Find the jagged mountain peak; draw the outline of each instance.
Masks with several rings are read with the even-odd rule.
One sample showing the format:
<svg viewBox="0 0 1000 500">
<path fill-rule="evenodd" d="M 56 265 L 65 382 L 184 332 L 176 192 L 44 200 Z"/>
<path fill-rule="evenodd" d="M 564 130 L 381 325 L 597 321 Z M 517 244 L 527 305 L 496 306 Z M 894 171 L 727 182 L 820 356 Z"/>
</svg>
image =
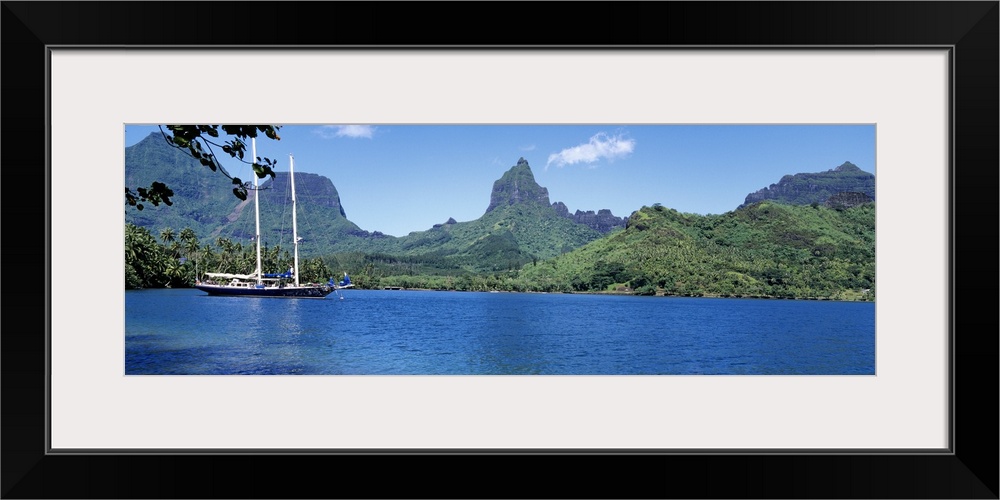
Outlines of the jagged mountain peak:
<svg viewBox="0 0 1000 500">
<path fill-rule="evenodd" d="M 494 183 L 490 204 L 485 213 L 489 213 L 500 207 L 526 204 L 544 206 L 551 208 L 555 214 L 591 228 L 603 234 L 625 226 L 625 219 L 611 214 L 610 210 L 603 209 L 598 212 L 577 210 L 575 214 L 571 214 L 565 204 L 561 202 L 550 203 L 547 188 L 542 187 L 536 182 L 528 161 L 522 157 L 503 176 Z"/>
<path fill-rule="evenodd" d="M 485 212 L 489 212 L 499 207 L 523 203 L 540 204 L 549 207 L 549 198 L 547 189 L 538 185 L 527 161 L 522 156 L 516 164 L 503 174 L 501 178 L 494 182 L 490 204 Z"/>
</svg>

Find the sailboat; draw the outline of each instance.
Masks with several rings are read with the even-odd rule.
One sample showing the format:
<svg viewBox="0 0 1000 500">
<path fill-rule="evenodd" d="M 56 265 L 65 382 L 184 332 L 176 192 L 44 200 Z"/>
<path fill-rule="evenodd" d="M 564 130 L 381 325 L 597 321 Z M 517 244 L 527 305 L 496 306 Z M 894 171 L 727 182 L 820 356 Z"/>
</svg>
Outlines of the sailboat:
<svg viewBox="0 0 1000 500">
<path fill-rule="evenodd" d="M 335 284 L 335 289 L 351 288 L 355 286 L 351 281 L 349 275 L 345 272 L 342 280 Z"/>
<path fill-rule="evenodd" d="M 335 283 L 332 278 L 326 283 L 316 283 L 302 284 L 299 280 L 299 259 L 298 248 L 300 240 L 297 233 L 296 214 L 297 210 L 295 192 L 293 157 L 289 154 L 289 170 L 291 185 L 292 212 L 294 251 L 294 266 L 287 271 L 280 273 L 263 273 L 261 261 L 261 241 L 258 187 L 258 177 L 253 175 L 255 192 L 254 197 L 256 225 L 256 270 L 250 274 L 206 273 L 207 280 L 196 282 L 195 287 L 211 295 L 224 296 L 275 297 L 290 298 L 324 298 L 338 289 L 354 287 L 345 271 L 344 279 Z M 252 157 L 256 158 L 255 139 L 252 139 Z"/>
</svg>

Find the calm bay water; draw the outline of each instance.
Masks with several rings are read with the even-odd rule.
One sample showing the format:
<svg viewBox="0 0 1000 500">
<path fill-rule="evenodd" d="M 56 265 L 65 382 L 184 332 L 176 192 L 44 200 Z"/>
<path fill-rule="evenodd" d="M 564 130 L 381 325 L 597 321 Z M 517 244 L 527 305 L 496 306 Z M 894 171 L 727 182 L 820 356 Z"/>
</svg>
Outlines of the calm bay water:
<svg viewBox="0 0 1000 500">
<path fill-rule="evenodd" d="M 735 374 L 820 375 L 875 374 L 875 303 L 586 295 L 411 291 L 346 290 L 323 299 L 296 299 L 212 297 L 194 289 L 127 291 L 125 295 L 125 366 L 127 375 L 153 374 L 464 375 L 580 375 Z"/>
</svg>

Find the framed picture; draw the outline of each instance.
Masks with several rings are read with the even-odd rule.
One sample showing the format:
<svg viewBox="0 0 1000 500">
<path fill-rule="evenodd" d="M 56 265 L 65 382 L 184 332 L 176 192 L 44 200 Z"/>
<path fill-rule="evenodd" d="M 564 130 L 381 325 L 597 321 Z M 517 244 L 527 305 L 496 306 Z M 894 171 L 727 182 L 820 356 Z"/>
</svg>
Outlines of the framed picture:
<svg viewBox="0 0 1000 500">
<path fill-rule="evenodd" d="M 16 181 L 46 186 L 44 218 L 13 222 L 10 234 L 40 234 L 47 247 L 8 245 L 19 269 L 46 269 L 42 287 L 14 311 L 32 311 L 45 318 L 43 331 L 28 336 L 11 319 L 4 341 L 4 497 L 300 497 L 320 485 L 334 496 L 419 496 L 886 497 L 997 498 L 996 435 L 995 422 L 996 318 L 983 308 L 959 307 L 958 298 L 995 297 L 996 288 L 966 283 L 994 264 L 995 224 L 956 224 L 995 213 L 997 157 L 997 2 L 585 4 L 552 17 L 511 4 L 483 5 L 501 13 L 463 25 L 445 24 L 456 4 L 333 4 L 334 18 L 316 17 L 310 4 L 202 4 L 194 12 L 181 4 L 4 2 L 7 75 L 4 161 Z M 325 124 L 603 124 L 766 125 L 865 124 L 876 128 L 878 284 L 875 373 L 861 376 L 215 376 L 131 376 L 125 369 L 121 280 L 123 147 L 125 125 L 196 122 Z M 570 45 L 534 42 L 532 33 L 554 24 L 592 27 Z M 442 467 L 473 482 L 472 490 L 426 481 Z M 336 470 L 337 484 L 305 478 L 304 469 Z M 552 477 L 556 465 L 571 466 L 580 488 Z M 371 469 L 389 472 L 393 481 L 361 481 Z M 14 111 L 17 100 L 34 104 L 28 112 Z M 517 467 L 519 478 L 511 482 L 504 467 Z"/>
</svg>

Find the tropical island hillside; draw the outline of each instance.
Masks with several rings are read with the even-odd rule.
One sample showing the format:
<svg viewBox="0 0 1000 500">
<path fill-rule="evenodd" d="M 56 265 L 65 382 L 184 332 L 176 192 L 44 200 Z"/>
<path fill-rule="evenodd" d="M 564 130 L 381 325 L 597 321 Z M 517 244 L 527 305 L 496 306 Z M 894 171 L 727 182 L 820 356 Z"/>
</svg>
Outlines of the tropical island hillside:
<svg viewBox="0 0 1000 500">
<path fill-rule="evenodd" d="M 786 175 L 777 183 L 749 195 L 743 206 L 721 215 L 685 214 L 658 204 L 640 208 L 625 219 L 606 210 L 570 212 L 564 203 L 550 201 L 548 190 L 537 184 L 527 160 L 522 157 L 494 183 L 485 213 L 476 220 L 457 222 L 454 218 L 399 238 L 360 228 L 349 220 L 334 183 L 323 175 L 295 172 L 300 232 L 308 230 L 300 246 L 300 273 L 303 280 L 320 282 L 349 271 L 357 288 L 408 288 L 741 297 L 809 298 L 844 300 L 873 300 L 875 295 L 874 177 L 849 162 L 823 173 Z M 233 199 L 226 186 L 229 181 L 175 150 L 154 134 L 126 149 L 126 182 L 169 181 L 175 192 L 173 205 L 126 211 L 126 288 L 188 287 L 204 272 L 250 273 L 255 267 L 253 209 L 248 207 L 257 195 L 261 206 L 262 258 L 265 270 L 289 269 L 292 245 L 288 173 L 279 172 L 243 201 Z"/>
<path fill-rule="evenodd" d="M 870 203 L 846 209 L 837 209 L 820 206 L 796 206 L 766 200 L 725 214 L 705 216 L 681 213 L 659 205 L 644 207 L 631 215 L 625 230 L 543 263 L 525 266 L 517 277 L 531 289 L 547 291 L 619 291 L 649 295 L 794 298 L 817 298 L 843 300 L 873 300 L 875 287 L 875 205 Z"/>
<path fill-rule="evenodd" d="M 601 216 L 590 217 L 593 212 L 570 214 L 562 202 L 550 203 L 547 189 L 538 185 L 527 161 L 523 157 L 494 183 L 486 212 L 478 219 L 465 222 L 449 221 L 422 232 L 415 232 L 399 239 L 395 254 L 415 258 L 440 259 L 442 265 L 472 272 L 487 272 L 516 269 L 527 263 L 547 259 L 579 247 L 604 235 L 624 227 L 626 219 L 614 216 L 604 209 Z"/>
<path fill-rule="evenodd" d="M 403 259 L 428 263 L 431 268 L 476 273 L 515 269 L 526 263 L 553 257 L 625 226 L 625 217 L 616 217 L 607 209 L 570 212 L 563 202 L 550 203 L 547 189 L 537 184 L 526 159 L 522 158 L 495 182 L 486 212 L 476 220 L 460 222 L 450 219 L 425 230 L 397 237 L 363 229 L 349 220 L 337 189 L 328 177 L 296 171 L 298 225 L 305 233 L 298 252 L 305 257 L 329 257 L 336 254 L 364 254 L 388 261 Z M 289 249 L 292 244 L 290 183 L 288 172 L 276 172 L 275 177 L 266 179 L 241 202 L 228 193 L 227 179 L 210 171 L 166 142 L 155 132 L 126 150 L 126 183 L 148 183 L 152 180 L 166 179 L 176 192 L 173 205 L 126 211 L 126 222 L 146 229 L 152 234 L 190 229 L 198 240 L 243 247 L 251 243 L 256 230 L 253 202 L 260 203 L 261 243 L 268 248 Z"/>
<path fill-rule="evenodd" d="M 625 230 L 616 229 L 601 238 L 542 262 L 537 259 L 516 268 L 494 268 L 493 272 L 455 273 L 428 254 L 399 258 L 383 255 L 337 255 L 337 259 L 355 269 L 364 269 L 372 285 L 408 288 L 581 292 L 740 297 L 818 298 L 844 300 L 874 300 L 875 203 L 865 192 L 873 176 L 862 171 L 859 175 L 848 161 L 845 166 L 808 176 L 788 176 L 821 184 L 836 176 L 837 191 L 825 199 L 815 196 L 799 199 L 803 206 L 777 200 L 752 203 L 722 215 L 681 214 L 660 205 L 640 209 L 629 217 Z M 540 193 L 530 190 L 520 198 L 541 199 Z M 857 183 L 843 182 L 845 170 L 857 178 Z M 807 191 L 824 192 L 806 185 Z M 491 207 L 504 205 L 493 200 Z M 516 246 L 511 238 L 508 249 Z"/>
<path fill-rule="evenodd" d="M 626 228 L 554 258 L 530 262 L 517 269 L 476 273 L 448 266 L 429 257 L 396 257 L 378 254 L 348 253 L 306 259 L 302 271 L 304 279 L 319 281 L 348 268 L 359 288 L 389 287 L 484 291 L 488 290 L 700 296 L 851 300 L 875 300 L 875 204 L 870 203 L 849 208 L 831 208 L 821 205 L 796 206 L 767 201 L 720 215 L 685 214 L 662 206 L 644 207 L 631 215 Z M 253 269 L 254 257 L 252 248 L 223 240 L 223 248 L 200 244 L 189 231 L 165 237 L 162 244 L 146 229 L 129 225 L 126 234 L 126 287 L 189 286 L 197 269 Z M 292 261 L 288 251 L 270 247 L 264 254 L 265 267 L 279 269 Z"/>
</svg>

